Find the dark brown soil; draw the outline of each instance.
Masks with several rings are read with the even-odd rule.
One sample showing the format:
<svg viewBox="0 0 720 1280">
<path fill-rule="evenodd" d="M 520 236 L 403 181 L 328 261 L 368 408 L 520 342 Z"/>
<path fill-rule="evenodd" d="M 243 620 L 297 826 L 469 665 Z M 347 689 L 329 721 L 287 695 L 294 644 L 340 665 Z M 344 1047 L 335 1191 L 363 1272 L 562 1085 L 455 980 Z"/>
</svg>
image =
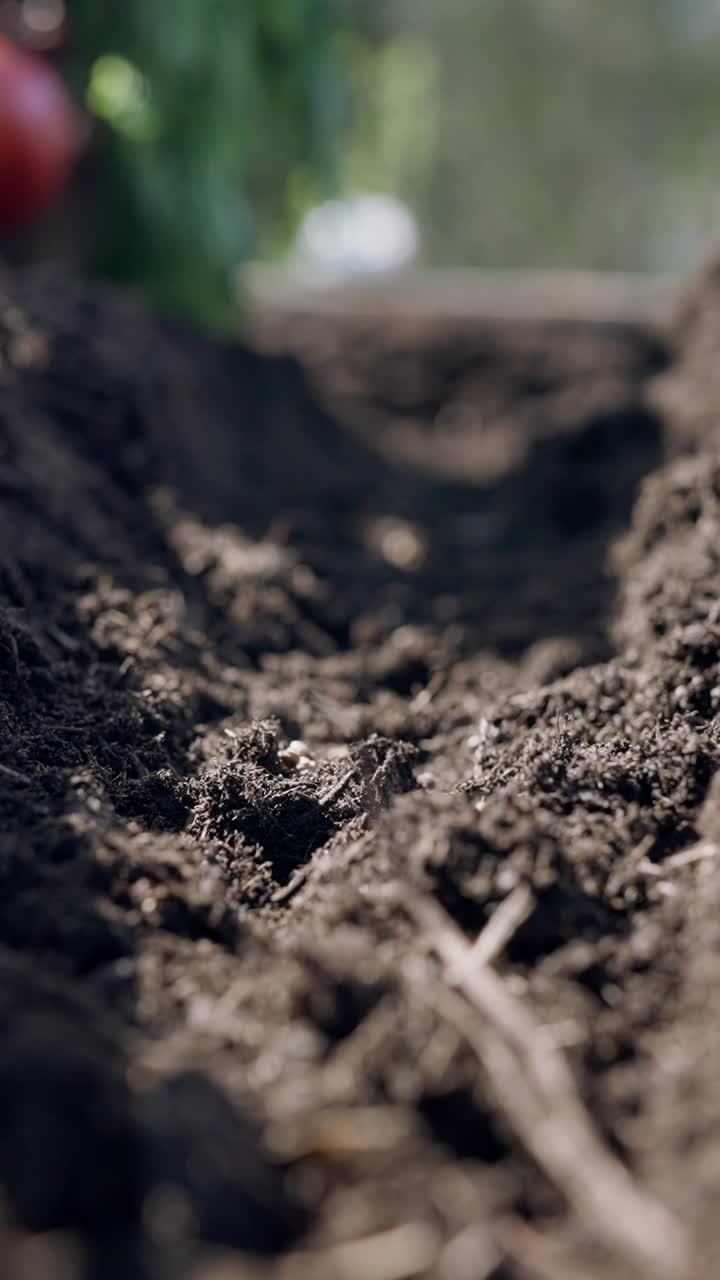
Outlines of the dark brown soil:
<svg viewBox="0 0 720 1280">
<path fill-rule="evenodd" d="M 355 1280 L 712 1276 L 720 1250 L 716 1205 L 720 1158 L 720 791 L 713 780 L 720 749 L 720 462 L 715 433 L 720 287 L 710 274 L 675 334 L 663 338 L 637 325 L 307 321 L 263 334 L 276 352 L 218 346 L 148 316 L 133 300 L 52 276 L 4 279 L 0 312 L 0 1266 L 2 1280 Z"/>
</svg>

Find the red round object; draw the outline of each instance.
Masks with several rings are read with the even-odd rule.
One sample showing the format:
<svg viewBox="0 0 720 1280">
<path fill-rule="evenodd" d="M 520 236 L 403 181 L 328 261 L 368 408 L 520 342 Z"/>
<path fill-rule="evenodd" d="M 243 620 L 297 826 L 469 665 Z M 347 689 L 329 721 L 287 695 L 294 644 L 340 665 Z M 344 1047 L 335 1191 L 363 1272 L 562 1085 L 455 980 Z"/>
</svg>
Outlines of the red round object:
<svg viewBox="0 0 720 1280">
<path fill-rule="evenodd" d="M 43 58 L 24 51 L 0 35 L 0 232 L 21 228 L 60 194 L 70 175 L 79 150 L 81 134 L 79 117 L 61 78 Z"/>
</svg>

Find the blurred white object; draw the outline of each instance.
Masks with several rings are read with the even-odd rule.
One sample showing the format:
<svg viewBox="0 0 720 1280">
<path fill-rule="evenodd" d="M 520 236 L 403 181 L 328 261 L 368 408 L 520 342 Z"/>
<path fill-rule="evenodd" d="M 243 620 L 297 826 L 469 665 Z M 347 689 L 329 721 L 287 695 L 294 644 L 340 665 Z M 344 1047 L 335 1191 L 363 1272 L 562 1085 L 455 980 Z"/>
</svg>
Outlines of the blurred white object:
<svg viewBox="0 0 720 1280">
<path fill-rule="evenodd" d="M 359 193 L 346 198 L 328 201 L 310 210 L 302 221 L 295 243 L 293 257 L 297 268 L 300 272 L 332 283 L 355 278 L 393 273 L 410 266 L 417 256 L 420 240 L 418 226 L 413 216 L 401 201 L 392 195 L 376 193 Z"/>
</svg>

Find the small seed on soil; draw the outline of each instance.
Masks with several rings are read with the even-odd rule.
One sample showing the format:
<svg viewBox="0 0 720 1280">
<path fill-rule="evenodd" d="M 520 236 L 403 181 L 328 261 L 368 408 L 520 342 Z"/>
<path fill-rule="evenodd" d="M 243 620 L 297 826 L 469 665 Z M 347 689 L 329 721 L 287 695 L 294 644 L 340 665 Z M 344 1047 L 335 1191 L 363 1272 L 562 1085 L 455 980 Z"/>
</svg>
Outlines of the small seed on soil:
<svg viewBox="0 0 720 1280">
<path fill-rule="evenodd" d="M 301 740 L 292 740 L 287 746 L 279 751 L 278 756 L 281 763 L 287 768 L 304 769 L 314 767 L 315 761 L 306 743 Z"/>
<path fill-rule="evenodd" d="M 396 568 L 407 572 L 419 569 L 427 558 L 427 548 L 425 536 L 418 527 L 401 518 L 389 516 L 374 520 L 367 529 L 367 544 L 390 564 Z"/>
</svg>

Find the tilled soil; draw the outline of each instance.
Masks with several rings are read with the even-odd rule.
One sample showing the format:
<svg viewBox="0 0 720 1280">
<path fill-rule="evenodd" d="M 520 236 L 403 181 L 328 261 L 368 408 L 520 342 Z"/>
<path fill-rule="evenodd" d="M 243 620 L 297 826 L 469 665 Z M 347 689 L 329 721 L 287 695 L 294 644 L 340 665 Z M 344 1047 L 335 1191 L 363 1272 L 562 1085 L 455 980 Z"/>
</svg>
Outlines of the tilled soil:
<svg viewBox="0 0 720 1280">
<path fill-rule="evenodd" d="M 304 323 L 273 335 L 274 352 L 219 346 L 151 317 L 129 298 L 50 275 L 3 279 L 0 307 L 0 1173 L 2 1276 L 15 1280 L 350 1280 L 712 1276 L 720 1251 L 716 1206 L 720 1156 L 720 791 L 713 779 L 720 750 L 720 461 L 715 424 L 720 285 L 709 272 L 668 335 L 630 324 Z"/>
</svg>

